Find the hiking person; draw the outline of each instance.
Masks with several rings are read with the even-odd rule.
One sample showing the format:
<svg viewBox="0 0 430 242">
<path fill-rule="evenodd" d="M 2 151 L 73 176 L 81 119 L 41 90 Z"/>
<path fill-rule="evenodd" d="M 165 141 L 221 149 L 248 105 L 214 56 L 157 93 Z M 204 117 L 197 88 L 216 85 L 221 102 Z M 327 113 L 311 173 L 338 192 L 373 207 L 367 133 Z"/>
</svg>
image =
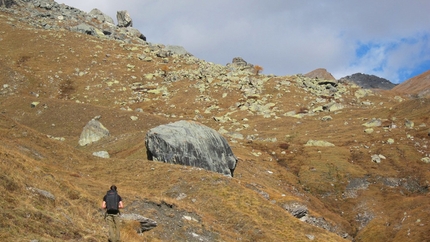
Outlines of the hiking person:
<svg viewBox="0 0 430 242">
<path fill-rule="evenodd" d="M 123 209 L 123 204 L 121 196 L 117 194 L 117 187 L 114 185 L 112 185 L 109 190 L 103 198 L 102 208 L 106 210 L 105 213 L 105 218 L 108 223 L 109 229 L 109 240 L 107 241 L 114 242 L 119 242 L 120 240 L 120 222 L 119 217 L 120 213 L 119 209 Z"/>
</svg>

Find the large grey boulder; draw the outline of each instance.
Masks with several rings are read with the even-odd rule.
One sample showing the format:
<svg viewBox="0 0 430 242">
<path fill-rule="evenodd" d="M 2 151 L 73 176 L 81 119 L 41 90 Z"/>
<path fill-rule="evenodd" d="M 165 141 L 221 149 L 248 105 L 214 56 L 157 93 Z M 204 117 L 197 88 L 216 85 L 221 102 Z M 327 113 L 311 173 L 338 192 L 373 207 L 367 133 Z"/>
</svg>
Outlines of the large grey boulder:
<svg viewBox="0 0 430 242">
<path fill-rule="evenodd" d="M 146 37 L 137 29 L 132 27 L 129 27 L 125 28 L 126 32 L 129 33 L 130 36 L 135 37 L 136 37 L 145 41 L 146 41 Z"/>
<path fill-rule="evenodd" d="M 191 55 L 184 47 L 176 45 L 167 45 L 165 48 L 166 51 L 170 51 L 174 53 L 174 54 L 183 55 Z"/>
<path fill-rule="evenodd" d="M 239 57 L 235 57 L 234 59 L 233 57 L 232 64 L 239 66 L 247 66 L 248 64 L 243 58 Z"/>
<path fill-rule="evenodd" d="M 108 23 L 112 25 L 114 25 L 114 23 L 113 19 L 109 16 L 105 14 L 100 10 L 96 8 L 89 12 L 89 16 L 90 15 L 96 19 L 103 23 Z"/>
<path fill-rule="evenodd" d="M 3 6 L 7 8 L 9 8 L 14 5 L 16 5 L 16 2 L 13 0 L 0 0 L 0 7 L 4 7 Z"/>
<path fill-rule="evenodd" d="M 86 34 L 94 36 L 96 32 L 95 28 L 92 26 L 84 23 L 80 23 L 80 24 L 71 28 L 72 31 Z"/>
<path fill-rule="evenodd" d="M 125 10 L 121 11 L 117 11 L 117 15 L 118 27 L 132 27 L 132 19 L 129 13 Z"/>
<path fill-rule="evenodd" d="M 132 213 L 130 214 L 123 214 L 121 215 L 121 219 L 131 221 L 136 221 L 140 223 L 140 227 L 135 231 L 141 234 L 142 233 L 148 231 L 156 227 L 157 227 L 157 222 L 151 219 L 145 217 L 139 214 Z"/>
<path fill-rule="evenodd" d="M 214 130 L 199 123 L 191 121 L 179 121 L 177 122 L 158 126 L 148 131 L 146 135 L 145 142 L 148 154 L 148 159 L 153 160 L 162 161 L 167 163 L 178 164 L 203 168 L 212 171 L 220 173 L 228 176 L 232 176 L 237 163 L 237 159 L 234 155 L 230 147 L 224 137 Z"/>
<path fill-rule="evenodd" d="M 98 121 L 98 117 L 95 117 L 95 118 L 89 121 L 83 129 L 83 130 L 80 136 L 79 144 L 80 146 L 84 146 L 98 141 L 101 139 L 110 135 L 109 130 L 106 128 Z"/>
</svg>

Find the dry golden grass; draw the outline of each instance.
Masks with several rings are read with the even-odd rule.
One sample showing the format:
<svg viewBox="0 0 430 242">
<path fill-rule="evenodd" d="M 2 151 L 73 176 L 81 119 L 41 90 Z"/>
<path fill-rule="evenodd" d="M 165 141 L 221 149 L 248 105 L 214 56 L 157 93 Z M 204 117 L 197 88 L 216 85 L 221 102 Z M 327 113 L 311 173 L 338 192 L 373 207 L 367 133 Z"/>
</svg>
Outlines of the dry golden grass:
<svg viewBox="0 0 430 242">
<path fill-rule="evenodd" d="M 149 81 L 143 76 L 157 71 L 192 70 L 196 65 L 165 63 L 156 59 L 152 62 L 142 62 L 136 56 L 144 51 L 145 47 L 105 40 L 66 31 L 49 31 L 31 28 L 15 20 L 12 25 L 3 20 L 12 16 L 3 12 L 0 18 L 0 28 L 3 32 L 0 51 L 0 75 L 3 86 L 0 102 L 0 208 L 0 238 L 9 241 L 101 241 L 107 239 L 107 229 L 100 206 L 103 195 L 111 184 L 117 184 L 127 210 L 134 203 L 146 202 L 160 205 L 141 210 L 142 215 L 155 220 L 165 215 L 166 222 L 142 235 L 135 234 L 137 223 L 123 222 L 121 231 L 123 241 L 166 241 L 167 235 L 175 234 L 177 241 L 186 241 L 187 230 L 202 234 L 212 232 L 218 241 L 309 241 L 307 235 L 315 236 L 314 241 L 344 241 L 341 237 L 328 231 L 302 222 L 288 214 L 282 205 L 291 201 L 306 204 L 312 216 L 321 217 L 361 241 L 387 240 L 394 241 L 428 241 L 429 201 L 427 188 L 430 177 L 429 165 L 419 161 L 423 155 L 429 153 L 427 132 L 429 125 L 430 101 L 426 99 L 396 101 L 390 92 L 382 92 L 364 99 L 374 104 L 365 106 L 353 96 L 356 89 L 352 88 L 341 99 L 348 107 L 336 113 L 319 113 L 299 119 L 282 116 L 287 111 L 308 112 L 307 107 L 316 97 L 300 87 L 295 77 L 272 77 L 266 83 L 260 94 L 267 102 L 276 103 L 276 116 L 266 117 L 247 111 L 237 110 L 236 103 L 244 102 L 239 83 L 233 83 L 227 88 L 222 86 L 222 79 L 208 84 L 203 80 L 184 80 L 166 84 L 161 76 Z M 144 136 L 150 128 L 180 119 L 193 119 L 217 130 L 221 128 L 257 138 L 253 140 L 228 139 L 239 162 L 233 178 L 194 168 L 147 161 Z M 101 122 L 110 130 L 111 136 L 85 148 L 78 146 L 78 139 L 84 125 L 92 118 L 101 114 Z M 135 82 L 167 86 L 171 95 L 153 94 L 147 101 L 131 103 L 129 98 L 134 95 L 129 86 Z M 350 179 L 367 177 L 372 185 L 367 189 L 357 191 L 357 198 L 344 197 L 344 193 Z M 396 178 L 414 181 L 425 192 L 414 192 L 403 187 L 386 187 L 379 178 Z M 379 118 L 397 123 L 397 129 L 376 128 L 373 134 L 365 134 L 362 124 L 373 118 Z M 357 215 L 365 206 L 375 214 L 375 218 L 362 230 L 358 230 Z M 332 142 L 336 147 L 303 147 L 309 139 Z M 385 154 L 387 159 L 378 164 L 370 162 L 370 154 Z M 103 159 L 92 156 L 93 151 L 107 150 L 112 158 Z M 189 213 L 198 218 L 200 222 L 182 221 L 181 213 Z M 231 122 L 219 123 L 212 117 L 226 115 L 231 118 Z M 414 120 L 416 126 L 412 129 L 404 128 L 404 119 Z M 55 196 L 55 200 L 42 195 L 32 188 L 43 190 Z M 193 86 L 204 83 L 210 86 L 203 93 Z M 210 113 L 203 112 L 213 104 L 219 107 Z M 66 138 L 63 142 L 51 139 L 47 135 Z M 395 145 L 387 145 L 387 138 L 395 138 Z M 144 113 L 121 110 L 142 108 Z M 331 121 L 320 121 L 326 115 L 333 116 Z M 287 81 L 292 84 L 279 88 L 278 84 Z M 138 121 L 130 121 L 130 115 L 138 115 Z M 181 223 L 172 230 L 168 223 Z M 35 108 L 29 105 L 35 101 L 41 102 Z M 177 200 L 180 193 L 186 194 L 185 198 Z M 236 123 L 247 124 L 249 129 Z"/>
</svg>

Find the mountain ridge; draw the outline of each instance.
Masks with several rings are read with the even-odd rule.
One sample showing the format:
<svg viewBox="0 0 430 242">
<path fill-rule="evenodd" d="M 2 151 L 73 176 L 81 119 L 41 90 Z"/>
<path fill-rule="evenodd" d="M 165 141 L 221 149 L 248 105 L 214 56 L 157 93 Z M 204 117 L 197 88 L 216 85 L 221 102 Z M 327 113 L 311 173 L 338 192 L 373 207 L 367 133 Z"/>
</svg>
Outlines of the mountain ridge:
<svg viewBox="0 0 430 242">
<path fill-rule="evenodd" d="M 395 87 L 393 90 L 395 92 L 405 93 L 411 95 L 415 95 L 418 97 L 429 97 L 430 95 L 430 70 L 409 79 Z"/>
</svg>

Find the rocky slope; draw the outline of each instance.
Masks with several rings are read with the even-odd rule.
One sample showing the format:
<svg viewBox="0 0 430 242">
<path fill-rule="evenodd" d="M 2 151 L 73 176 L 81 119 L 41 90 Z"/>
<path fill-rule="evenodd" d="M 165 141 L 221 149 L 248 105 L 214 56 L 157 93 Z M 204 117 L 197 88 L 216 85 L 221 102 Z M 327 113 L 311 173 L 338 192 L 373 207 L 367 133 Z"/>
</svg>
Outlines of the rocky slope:
<svg viewBox="0 0 430 242">
<path fill-rule="evenodd" d="M 99 206 L 105 191 L 113 182 L 117 185 L 126 205 L 123 214 L 131 218 L 144 216 L 157 222 L 157 227 L 142 234 L 137 233 L 139 225 L 135 219 L 124 220 L 121 227 L 123 241 L 423 241 L 430 240 L 427 227 L 430 221 L 429 191 L 430 169 L 429 126 L 430 100 L 426 98 L 411 98 L 390 92 L 364 89 L 354 83 L 303 76 L 277 76 L 257 75 L 250 64 L 232 63 L 226 66 L 216 65 L 196 58 L 182 50 L 152 44 L 120 27 L 112 25 L 79 10 L 47 0 L 24 0 L 0 10 L 0 133 L 0 193 L 1 217 L 0 238 L 11 241 L 106 241 L 107 230 Z M 196 168 L 148 161 L 144 140 L 146 132 L 152 128 L 180 120 L 194 120 L 216 130 L 225 137 L 239 160 L 233 178 Z M 96 116 L 110 134 L 91 145 L 79 145 L 80 136 L 85 125 Z M 110 158 L 95 156 L 100 150 L 108 153 Z M 95 31 L 76 31 L 81 24 Z"/>
</svg>

